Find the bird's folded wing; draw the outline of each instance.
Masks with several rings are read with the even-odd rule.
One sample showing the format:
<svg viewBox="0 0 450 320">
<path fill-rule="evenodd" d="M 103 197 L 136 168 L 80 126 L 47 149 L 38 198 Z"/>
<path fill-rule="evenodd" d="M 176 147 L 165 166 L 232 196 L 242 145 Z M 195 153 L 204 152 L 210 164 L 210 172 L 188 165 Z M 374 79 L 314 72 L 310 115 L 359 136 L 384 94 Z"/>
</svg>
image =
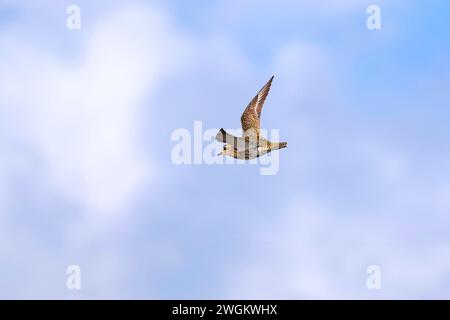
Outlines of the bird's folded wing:
<svg viewBox="0 0 450 320">
<path fill-rule="evenodd" d="M 270 89 L 272 81 L 274 77 L 273 75 L 269 80 L 258 93 L 250 102 L 244 111 L 241 117 L 241 123 L 244 134 L 251 128 L 256 129 L 258 132 L 260 128 L 260 117 L 263 106 Z"/>
</svg>

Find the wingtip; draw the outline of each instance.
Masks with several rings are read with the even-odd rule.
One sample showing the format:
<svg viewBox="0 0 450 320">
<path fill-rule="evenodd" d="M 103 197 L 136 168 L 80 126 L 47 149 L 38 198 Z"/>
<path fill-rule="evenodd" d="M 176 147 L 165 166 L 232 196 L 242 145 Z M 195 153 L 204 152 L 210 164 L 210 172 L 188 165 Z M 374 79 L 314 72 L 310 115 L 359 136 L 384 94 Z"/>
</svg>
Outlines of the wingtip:
<svg viewBox="0 0 450 320">
<path fill-rule="evenodd" d="M 226 138 L 226 133 L 224 129 L 222 128 L 217 132 L 216 136 L 216 140 L 220 142 L 224 142 L 225 136 Z"/>
</svg>

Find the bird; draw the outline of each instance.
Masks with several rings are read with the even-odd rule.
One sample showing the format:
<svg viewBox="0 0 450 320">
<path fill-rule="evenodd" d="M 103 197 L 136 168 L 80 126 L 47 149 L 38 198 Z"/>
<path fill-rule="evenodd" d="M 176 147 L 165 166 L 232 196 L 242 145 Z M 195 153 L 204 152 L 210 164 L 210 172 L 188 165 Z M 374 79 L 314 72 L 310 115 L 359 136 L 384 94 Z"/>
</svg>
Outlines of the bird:
<svg viewBox="0 0 450 320">
<path fill-rule="evenodd" d="M 245 109 L 241 117 L 241 124 L 243 132 L 242 137 L 237 137 L 227 133 L 222 127 L 216 135 L 216 140 L 225 144 L 222 150 L 218 155 L 229 156 L 238 159 L 249 160 L 257 158 L 274 150 L 282 149 L 287 147 L 287 142 L 272 142 L 262 137 L 260 133 L 260 119 L 263 106 L 270 89 L 274 76 L 272 76 L 251 101 Z"/>
</svg>

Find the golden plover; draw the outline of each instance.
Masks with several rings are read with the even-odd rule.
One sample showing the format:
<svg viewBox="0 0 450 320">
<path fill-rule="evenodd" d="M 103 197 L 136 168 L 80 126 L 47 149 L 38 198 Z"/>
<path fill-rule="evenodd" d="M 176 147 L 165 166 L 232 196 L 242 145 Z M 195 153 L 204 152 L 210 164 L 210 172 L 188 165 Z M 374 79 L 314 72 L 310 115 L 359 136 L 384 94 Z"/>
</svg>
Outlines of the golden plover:
<svg viewBox="0 0 450 320">
<path fill-rule="evenodd" d="M 242 137 L 236 137 L 227 133 L 222 127 L 219 131 L 216 136 L 217 141 L 225 143 L 222 151 L 217 155 L 223 155 L 246 160 L 253 159 L 273 151 L 287 147 L 287 142 L 272 142 L 267 140 L 260 136 L 260 117 L 263 105 L 269 92 L 274 75 L 269 80 L 258 93 L 250 102 L 244 111 L 241 117 L 241 122 L 243 133 Z"/>
</svg>

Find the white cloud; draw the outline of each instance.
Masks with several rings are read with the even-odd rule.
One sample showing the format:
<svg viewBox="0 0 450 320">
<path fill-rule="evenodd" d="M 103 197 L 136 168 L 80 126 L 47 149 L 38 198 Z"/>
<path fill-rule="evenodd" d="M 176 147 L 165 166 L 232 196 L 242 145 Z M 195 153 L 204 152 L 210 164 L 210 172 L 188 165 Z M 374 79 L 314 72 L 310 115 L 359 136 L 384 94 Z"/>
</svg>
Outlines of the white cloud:
<svg viewBox="0 0 450 320">
<path fill-rule="evenodd" d="M 141 112 L 149 106 L 144 105 L 145 99 L 151 94 L 155 81 L 169 69 L 176 38 L 162 13 L 140 8 L 126 9 L 108 15 L 97 24 L 86 40 L 80 61 L 62 62 L 61 58 L 51 52 L 39 52 L 17 39 L 14 43 L 4 44 L 7 52 L 4 60 L 12 63 L 2 65 L 0 83 L 5 90 L 0 97 L 2 118 L 12 121 L 16 135 L 20 135 L 28 143 L 45 159 L 45 169 L 56 187 L 68 200 L 85 206 L 86 210 L 100 214 L 108 214 L 126 212 L 125 207 L 133 194 L 142 183 L 154 178 L 154 167 L 140 151 L 136 138 L 137 130 L 142 123 L 140 119 Z"/>
<path fill-rule="evenodd" d="M 449 298 L 444 293 L 439 291 L 440 283 L 448 277 L 450 265 L 448 243 L 431 240 L 426 246 L 420 247 L 415 243 L 411 243 L 401 226 L 394 221 L 391 225 L 387 225 L 385 220 L 378 220 L 374 217 L 367 219 L 366 215 L 348 215 L 318 206 L 316 202 L 308 200 L 297 200 L 286 210 L 282 211 L 280 220 L 263 224 L 257 227 L 251 253 L 245 257 L 237 269 L 242 268 L 241 273 L 228 282 L 229 297 L 250 299 L 265 298 L 309 299 L 350 298 L 398 298 L 431 297 Z M 382 272 L 382 289 L 378 291 L 371 291 L 366 288 L 366 267 L 372 264 L 380 265 Z"/>
<path fill-rule="evenodd" d="M 1 295 L 24 297 L 71 297 L 65 286 L 65 269 L 68 264 L 80 264 L 87 280 L 85 294 L 90 297 L 120 297 L 119 287 L 127 264 L 127 254 L 121 245 L 114 242 L 116 232 L 127 224 L 135 196 L 144 187 L 152 186 L 158 178 L 156 163 L 142 149 L 139 130 L 151 121 L 143 120 L 142 115 L 152 114 L 146 110 L 154 107 L 147 103 L 160 79 L 176 69 L 189 52 L 189 45 L 163 12 L 147 7 L 121 7 L 100 16 L 92 26 L 82 25 L 81 55 L 69 58 L 63 54 L 64 50 L 48 50 L 35 44 L 28 45 L 28 34 L 23 32 L 23 27 L 12 24 L 0 34 L 2 43 L 0 85 L 3 89 L 0 93 L 0 154 L 0 190 L 1 210 L 0 219 L 2 260 L 9 256 L 7 244 L 15 243 L 14 254 L 1 263 L 7 265 L 8 279 L 3 279 Z M 14 179 L 24 181 L 16 186 L 29 188 L 33 195 L 48 197 L 37 202 L 46 204 L 50 212 L 62 202 L 71 212 L 61 212 L 57 219 L 51 216 L 49 223 L 32 201 L 31 208 L 37 213 L 30 213 L 20 205 L 33 199 L 19 199 L 12 183 Z M 28 225 L 27 215 L 41 215 L 39 219 L 53 227 L 47 230 L 55 243 L 45 243 L 43 231 Z M 30 228 L 29 232 L 23 232 L 24 228 Z M 25 275 L 14 274 L 15 270 Z"/>
<path fill-rule="evenodd" d="M 380 189 L 396 183 L 398 188 L 408 184 L 408 172 L 413 167 L 404 154 L 385 145 L 386 141 L 367 140 L 358 119 L 346 118 L 330 66 L 337 64 L 319 48 L 308 43 L 289 43 L 281 47 L 272 66 L 252 66 L 229 34 L 219 34 L 194 40 L 182 36 L 162 12 L 140 7 L 119 9 L 107 14 L 100 13 L 98 23 L 89 25 L 83 20 L 82 55 L 68 61 L 64 55 L 28 44 L 22 29 L 13 26 L 0 35 L 2 43 L 0 85 L 0 152 L 7 157 L 0 159 L 0 207 L 2 213 L 15 206 L 18 196 L 12 197 L 13 187 L 8 184 L 11 178 L 23 178 L 22 185 L 29 184 L 33 176 L 46 181 L 41 185 L 33 184 L 34 188 L 47 188 L 45 205 L 51 206 L 61 199 L 74 209 L 66 220 L 50 218 L 53 227 L 59 223 L 72 226 L 57 235 L 51 234 L 51 245 L 20 215 L 15 222 L 0 218 L 2 265 L 7 266 L 9 287 L 1 283 L 2 292 L 8 297 L 11 288 L 23 295 L 64 297 L 64 272 L 67 264 L 80 264 L 88 278 L 84 285 L 88 297 L 117 297 L 124 280 L 124 274 L 133 270 L 151 269 L 157 264 L 176 264 L 192 255 L 192 241 L 185 257 L 173 245 L 186 239 L 150 244 L 154 239 L 146 237 L 145 258 L 137 249 L 127 251 L 121 246 L 126 225 L 115 222 L 129 217 L 134 197 L 143 187 L 157 182 L 159 168 L 142 151 L 135 132 L 143 124 L 141 116 L 148 106 L 145 101 L 166 74 L 177 70 L 177 77 L 172 77 L 165 106 L 184 105 L 183 113 L 209 114 L 212 106 L 232 121 L 236 120 L 233 114 L 220 106 L 237 106 L 248 94 L 249 80 L 262 81 L 248 74 L 275 72 L 277 80 L 271 97 L 283 107 L 265 109 L 264 126 L 285 111 L 289 120 L 283 124 L 289 140 L 298 144 L 284 158 L 283 170 L 290 170 L 291 178 L 286 184 L 313 182 L 307 175 L 310 170 L 328 187 L 327 178 L 316 173 L 328 171 L 329 164 L 345 172 L 339 176 L 343 181 L 352 180 L 346 173 L 357 175 L 367 169 L 361 180 L 376 179 L 378 184 L 362 183 Z M 437 208 L 448 207 L 448 188 L 441 188 L 439 193 L 422 193 L 424 187 L 416 186 L 396 194 L 379 204 L 380 212 L 349 212 L 328 203 L 330 189 L 314 194 L 314 186 L 308 186 L 309 198 L 294 199 L 289 207 L 282 207 L 274 220 L 254 225 L 253 244 L 249 254 L 238 251 L 236 265 L 229 269 L 229 298 L 358 297 L 378 297 L 365 288 L 365 267 L 370 263 L 380 264 L 386 278 L 384 296 L 417 296 L 435 289 L 448 270 L 447 245 L 435 239 L 421 247 L 409 243 L 415 236 L 402 230 L 406 220 L 399 218 L 390 224 L 391 217 L 430 199 Z M 254 10 L 263 6 L 250 1 L 246 12 L 237 2 L 225 3 L 230 12 L 218 10 L 224 19 L 241 15 L 248 24 L 259 19 Z M 305 13 L 322 8 L 332 14 L 353 12 L 358 1 L 341 2 L 345 5 L 320 2 L 301 2 L 306 8 Z M 229 219 L 229 212 L 218 210 L 214 217 Z M 286 12 L 286 7 L 279 4 L 265 10 Z M 224 87 L 237 89 L 233 95 L 222 96 Z M 178 186 L 183 183 L 178 172 L 172 173 Z M 195 55 L 186 67 L 184 59 L 195 50 Z M 303 10 L 296 2 L 290 2 L 296 9 Z M 417 195 L 416 202 L 410 202 L 410 195 Z M 293 197 L 302 194 L 302 190 L 295 190 Z M 13 213 L 25 214 L 20 207 Z M 351 132 L 352 125 L 362 130 Z M 7 247 L 10 242 L 15 242 L 15 248 Z M 174 215 L 169 215 L 170 223 L 172 227 Z M 61 281 L 54 278 L 61 271 Z M 55 227 L 43 230 L 53 233 Z"/>
</svg>

